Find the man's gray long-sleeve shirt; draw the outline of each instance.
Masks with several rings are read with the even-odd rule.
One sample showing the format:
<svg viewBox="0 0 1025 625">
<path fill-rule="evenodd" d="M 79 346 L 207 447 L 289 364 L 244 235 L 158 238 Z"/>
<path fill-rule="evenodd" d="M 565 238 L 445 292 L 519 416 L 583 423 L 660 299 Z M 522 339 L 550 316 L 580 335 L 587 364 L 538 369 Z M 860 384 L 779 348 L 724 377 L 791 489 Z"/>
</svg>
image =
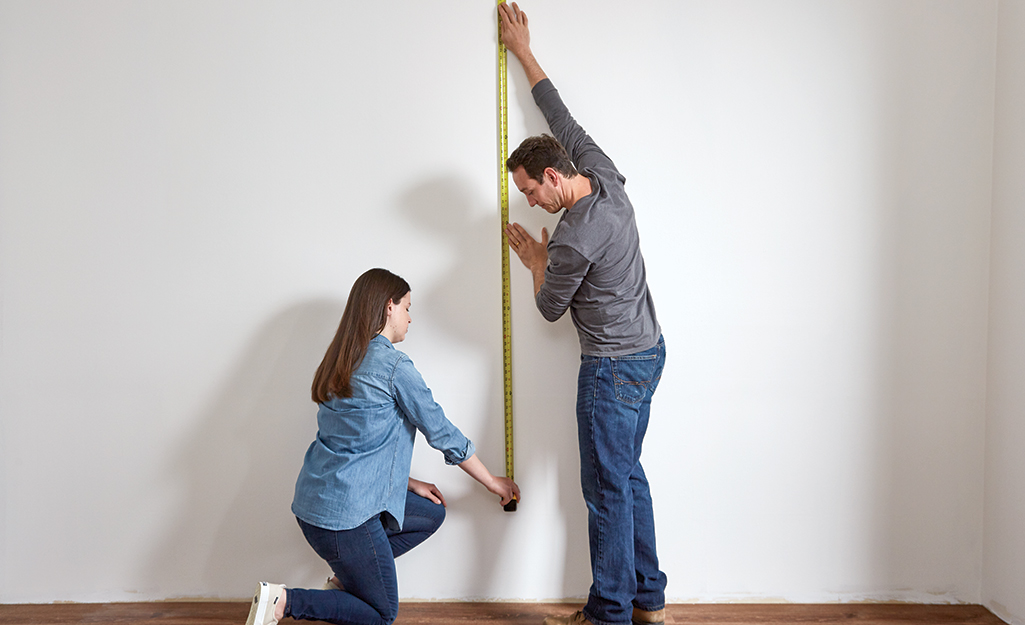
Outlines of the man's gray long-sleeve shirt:
<svg viewBox="0 0 1025 625">
<path fill-rule="evenodd" d="M 592 193 L 576 202 L 571 209 L 564 211 L 548 243 L 548 265 L 545 272 L 545 280 L 536 297 L 536 305 L 546 320 L 555 321 L 569 309 L 579 337 L 582 354 L 594 356 L 620 356 L 646 350 L 655 346 L 661 333 L 646 280 L 646 274 L 632 205 L 625 191 L 625 178 L 606 155 L 573 118 L 550 80 L 545 78 L 534 86 L 532 93 L 554 136 L 567 150 L 578 171 L 591 181 Z"/>
</svg>

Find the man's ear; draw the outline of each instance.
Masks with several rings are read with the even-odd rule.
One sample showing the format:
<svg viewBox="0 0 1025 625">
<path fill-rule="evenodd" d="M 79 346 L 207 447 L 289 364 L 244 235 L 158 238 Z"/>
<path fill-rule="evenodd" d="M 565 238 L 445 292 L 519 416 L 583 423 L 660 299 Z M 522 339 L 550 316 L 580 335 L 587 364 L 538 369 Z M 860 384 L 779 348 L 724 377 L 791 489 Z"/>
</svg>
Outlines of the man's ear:
<svg viewBox="0 0 1025 625">
<path fill-rule="evenodd" d="M 549 167 L 544 170 L 543 174 L 545 178 L 549 182 L 553 185 L 557 186 L 559 181 L 559 174 L 553 167 Z"/>
</svg>

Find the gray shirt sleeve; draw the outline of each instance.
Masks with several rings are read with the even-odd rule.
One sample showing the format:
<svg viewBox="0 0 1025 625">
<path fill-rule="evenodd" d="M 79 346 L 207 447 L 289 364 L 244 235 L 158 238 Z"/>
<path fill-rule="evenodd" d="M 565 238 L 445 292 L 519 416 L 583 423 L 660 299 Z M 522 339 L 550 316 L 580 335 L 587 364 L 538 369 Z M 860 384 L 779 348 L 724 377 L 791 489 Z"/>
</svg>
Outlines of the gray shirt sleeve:
<svg viewBox="0 0 1025 625">
<path fill-rule="evenodd" d="M 543 114 L 554 136 L 565 148 L 578 170 L 588 167 L 601 167 L 615 169 L 615 165 L 572 116 L 550 79 L 546 78 L 535 85 L 531 91 L 536 104 Z"/>
<path fill-rule="evenodd" d="M 591 267 L 590 261 L 572 247 L 553 243 L 548 248 L 549 262 L 545 272 L 545 281 L 535 299 L 537 307 L 547 321 L 556 321 L 566 312 Z M 614 168 L 611 161 L 571 115 L 551 81 L 546 78 L 535 85 L 532 91 L 535 101 L 545 117 L 554 136 L 566 149 L 578 170 L 586 166 L 602 165 Z"/>
<path fill-rule="evenodd" d="M 535 298 L 536 307 L 547 321 L 553 322 L 560 318 L 570 306 L 574 296 L 591 267 L 591 263 L 575 250 L 567 246 L 550 245 L 548 252 L 548 265 L 545 271 L 545 281 Z"/>
</svg>

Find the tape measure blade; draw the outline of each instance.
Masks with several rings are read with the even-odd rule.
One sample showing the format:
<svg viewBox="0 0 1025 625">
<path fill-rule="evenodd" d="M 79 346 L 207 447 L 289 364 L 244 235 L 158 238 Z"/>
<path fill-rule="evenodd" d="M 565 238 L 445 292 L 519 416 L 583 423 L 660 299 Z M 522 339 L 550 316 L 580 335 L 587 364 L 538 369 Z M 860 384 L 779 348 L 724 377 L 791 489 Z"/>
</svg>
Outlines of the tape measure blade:
<svg viewBox="0 0 1025 625">
<path fill-rule="evenodd" d="M 513 417 L 512 392 L 511 317 L 510 259 L 508 242 L 505 230 L 509 220 L 508 207 L 508 176 L 505 165 L 508 154 L 508 107 L 507 62 L 506 48 L 502 42 L 501 21 L 498 18 L 498 76 L 499 98 L 499 154 L 500 210 L 502 258 L 501 276 L 502 290 L 504 421 L 505 428 L 506 476 L 514 480 Z M 510 507 L 506 506 L 506 511 L 514 511 L 516 507 L 514 501 Z"/>
</svg>

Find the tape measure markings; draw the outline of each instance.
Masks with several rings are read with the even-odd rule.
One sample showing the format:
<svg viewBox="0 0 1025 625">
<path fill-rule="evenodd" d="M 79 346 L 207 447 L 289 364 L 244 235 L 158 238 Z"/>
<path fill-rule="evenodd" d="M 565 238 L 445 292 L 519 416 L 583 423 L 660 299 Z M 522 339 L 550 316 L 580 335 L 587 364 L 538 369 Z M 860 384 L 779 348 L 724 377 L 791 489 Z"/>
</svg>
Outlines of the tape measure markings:
<svg viewBox="0 0 1025 625">
<path fill-rule="evenodd" d="M 499 163 L 500 197 L 502 296 L 503 350 L 504 423 L 505 429 L 506 476 L 514 480 L 513 441 L 512 376 L 511 341 L 511 302 L 509 246 L 505 229 L 509 220 L 509 189 L 506 162 L 508 151 L 508 104 L 506 48 L 502 42 L 501 27 L 501 19 L 498 17 L 498 77 L 499 99 Z M 515 510 L 515 501 L 509 505 Z M 499 0 L 499 5 L 505 0 Z"/>
</svg>

